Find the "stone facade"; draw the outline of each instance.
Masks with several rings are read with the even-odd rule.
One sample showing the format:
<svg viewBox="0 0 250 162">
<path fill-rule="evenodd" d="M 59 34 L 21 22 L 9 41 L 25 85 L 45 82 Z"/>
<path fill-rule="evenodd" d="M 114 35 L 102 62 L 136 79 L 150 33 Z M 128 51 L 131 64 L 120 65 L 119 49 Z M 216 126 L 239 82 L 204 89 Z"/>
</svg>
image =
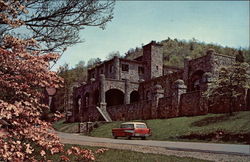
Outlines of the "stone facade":
<svg viewBox="0 0 250 162">
<path fill-rule="evenodd" d="M 222 66 L 226 66 L 230 65 L 235 61 L 234 57 L 220 55 L 210 50 L 205 56 L 194 59 L 186 58 L 184 62 L 184 69 L 163 65 L 163 54 L 161 45 L 153 41 L 143 47 L 143 55 L 133 60 L 129 60 L 116 57 L 88 70 L 88 81 L 80 86 L 73 89 L 73 108 L 71 121 L 79 121 L 83 122 L 90 121 L 99 121 L 126 120 L 164 118 L 168 118 L 180 116 L 192 116 L 205 114 L 209 112 L 218 113 L 228 111 L 222 106 L 209 108 L 208 105 L 201 95 L 202 91 L 206 90 L 213 78 L 218 76 L 218 69 Z M 237 112 L 243 108 L 236 108 Z M 250 109 L 245 106 L 244 110 Z M 248 101 L 245 105 L 249 105 Z"/>
</svg>

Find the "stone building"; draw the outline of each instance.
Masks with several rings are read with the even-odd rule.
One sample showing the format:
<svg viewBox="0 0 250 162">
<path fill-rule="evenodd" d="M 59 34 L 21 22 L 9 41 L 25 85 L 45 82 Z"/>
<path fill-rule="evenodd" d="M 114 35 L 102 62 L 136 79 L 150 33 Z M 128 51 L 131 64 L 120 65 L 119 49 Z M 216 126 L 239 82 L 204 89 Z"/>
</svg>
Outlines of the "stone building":
<svg viewBox="0 0 250 162">
<path fill-rule="evenodd" d="M 73 102 L 72 117 L 68 120 L 73 121 L 91 121 L 104 120 L 108 121 L 117 120 L 125 120 L 144 119 L 165 118 L 205 114 L 209 112 L 218 113 L 228 111 L 225 109 L 208 108 L 206 103 L 201 94 L 207 87 L 213 78 L 218 76 L 218 69 L 222 66 L 226 66 L 230 65 L 234 62 L 235 58 L 218 54 L 213 50 L 209 50 L 205 56 L 194 59 L 186 58 L 184 62 L 184 69 L 163 65 L 163 57 L 162 46 L 154 41 L 143 47 L 143 55 L 133 60 L 115 57 L 93 68 L 88 70 L 88 81 L 80 86 L 73 89 Z M 246 109 L 246 106 L 243 107 L 238 109 Z"/>
</svg>

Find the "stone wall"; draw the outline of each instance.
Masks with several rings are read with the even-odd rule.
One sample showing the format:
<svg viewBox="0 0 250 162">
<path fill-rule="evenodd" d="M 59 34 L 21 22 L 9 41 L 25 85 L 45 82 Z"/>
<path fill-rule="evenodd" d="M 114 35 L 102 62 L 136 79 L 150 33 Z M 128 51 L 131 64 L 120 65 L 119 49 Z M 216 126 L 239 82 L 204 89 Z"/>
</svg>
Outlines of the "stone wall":
<svg viewBox="0 0 250 162">
<path fill-rule="evenodd" d="M 107 107 L 107 110 L 112 120 L 117 121 L 140 120 L 140 119 L 143 120 L 150 119 L 151 117 L 151 115 L 152 101 L 141 101 L 132 104 L 122 105 Z"/>
<path fill-rule="evenodd" d="M 173 88 L 172 86 L 175 81 L 179 79 L 182 79 L 183 71 L 179 71 L 174 73 L 165 75 L 157 78 L 155 78 L 149 81 L 147 81 L 140 83 L 139 88 L 139 92 L 142 100 L 152 99 L 152 93 L 154 90 L 154 86 L 157 85 L 161 85 L 164 90 L 164 96 L 168 97 L 173 95 Z"/>
<path fill-rule="evenodd" d="M 139 74 L 138 67 L 144 68 L 144 64 L 141 62 L 133 60 L 120 59 L 120 79 L 123 80 L 127 79 L 132 82 L 137 82 L 141 79 L 144 79 L 144 75 L 146 75 L 145 72 L 143 74 Z M 123 71 L 122 68 L 123 65 L 127 65 L 128 67 L 128 71 Z"/>
<path fill-rule="evenodd" d="M 158 109 L 157 107 L 158 113 L 157 111 L 158 117 L 159 118 L 171 118 L 176 117 L 178 116 L 178 112 L 177 108 L 173 105 L 172 100 L 173 102 L 173 97 L 163 97 L 165 98 L 160 98 L 159 100 Z"/>
<path fill-rule="evenodd" d="M 190 116 L 203 115 L 207 113 L 208 112 L 207 107 L 205 103 L 205 102 L 201 96 L 201 92 L 200 91 L 196 91 L 194 92 L 186 93 L 181 95 L 180 102 L 179 112 L 179 116 Z"/>
</svg>

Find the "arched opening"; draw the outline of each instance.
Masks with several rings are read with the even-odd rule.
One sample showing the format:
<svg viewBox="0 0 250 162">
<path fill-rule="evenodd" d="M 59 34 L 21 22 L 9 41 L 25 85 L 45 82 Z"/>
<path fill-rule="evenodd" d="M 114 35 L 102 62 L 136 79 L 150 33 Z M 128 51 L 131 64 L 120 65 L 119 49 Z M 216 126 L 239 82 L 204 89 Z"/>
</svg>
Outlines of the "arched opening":
<svg viewBox="0 0 250 162">
<path fill-rule="evenodd" d="M 99 102 L 99 91 L 97 90 L 95 90 L 93 94 L 93 98 L 92 103 L 93 105 L 97 105 Z"/>
<path fill-rule="evenodd" d="M 130 95 L 130 103 L 138 102 L 139 100 L 139 95 L 138 91 L 132 91 Z"/>
<path fill-rule="evenodd" d="M 194 72 L 191 77 L 190 80 L 190 85 L 189 90 L 191 91 L 195 91 L 200 90 L 201 86 L 200 88 L 200 84 L 202 83 L 202 76 L 204 73 L 205 72 L 201 70 L 197 70 L 199 71 Z"/>
<path fill-rule="evenodd" d="M 122 105 L 124 102 L 124 93 L 121 91 L 117 89 L 112 89 L 108 90 L 105 94 L 105 95 L 107 106 L 109 106 Z"/>
<path fill-rule="evenodd" d="M 89 93 L 87 92 L 84 96 L 84 107 L 87 108 L 88 107 L 90 103 L 89 102 Z"/>
</svg>

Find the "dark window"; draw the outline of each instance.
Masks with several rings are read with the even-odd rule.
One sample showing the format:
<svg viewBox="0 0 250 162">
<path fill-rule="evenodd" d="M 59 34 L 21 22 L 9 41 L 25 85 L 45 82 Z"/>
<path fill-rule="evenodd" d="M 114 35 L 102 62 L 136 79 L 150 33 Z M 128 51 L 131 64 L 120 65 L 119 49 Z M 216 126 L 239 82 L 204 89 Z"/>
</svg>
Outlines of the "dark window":
<svg viewBox="0 0 250 162">
<path fill-rule="evenodd" d="M 148 127 L 144 124 L 136 124 L 136 128 L 146 128 Z"/>
<path fill-rule="evenodd" d="M 129 71 L 129 65 L 127 64 L 122 64 L 122 71 Z"/>
<path fill-rule="evenodd" d="M 138 69 L 138 73 L 140 74 L 144 74 L 144 68 L 139 66 Z"/>
<path fill-rule="evenodd" d="M 158 70 L 158 66 L 156 66 L 156 70 Z"/>
<path fill-rule="evenodd" d="M 123 124 L 122 123 L 121 128 L 134 128 L 134 124 Z"/>
<path fill-rule="evenodd" d="M 103 69 L 101 69 L 100 73 L 103 74 Z"/>
<path fill-rule="evenodd" d="M 91 77 L 92 75 L 92 78 L 95 78 L 95 73 L 92 73 Z"/>
<path fill-rule="evenodd" d="M 111 74 L 113 71 L 113 65 L 110 65 L 110 69 L 109 70 Z"/>
</svg>

